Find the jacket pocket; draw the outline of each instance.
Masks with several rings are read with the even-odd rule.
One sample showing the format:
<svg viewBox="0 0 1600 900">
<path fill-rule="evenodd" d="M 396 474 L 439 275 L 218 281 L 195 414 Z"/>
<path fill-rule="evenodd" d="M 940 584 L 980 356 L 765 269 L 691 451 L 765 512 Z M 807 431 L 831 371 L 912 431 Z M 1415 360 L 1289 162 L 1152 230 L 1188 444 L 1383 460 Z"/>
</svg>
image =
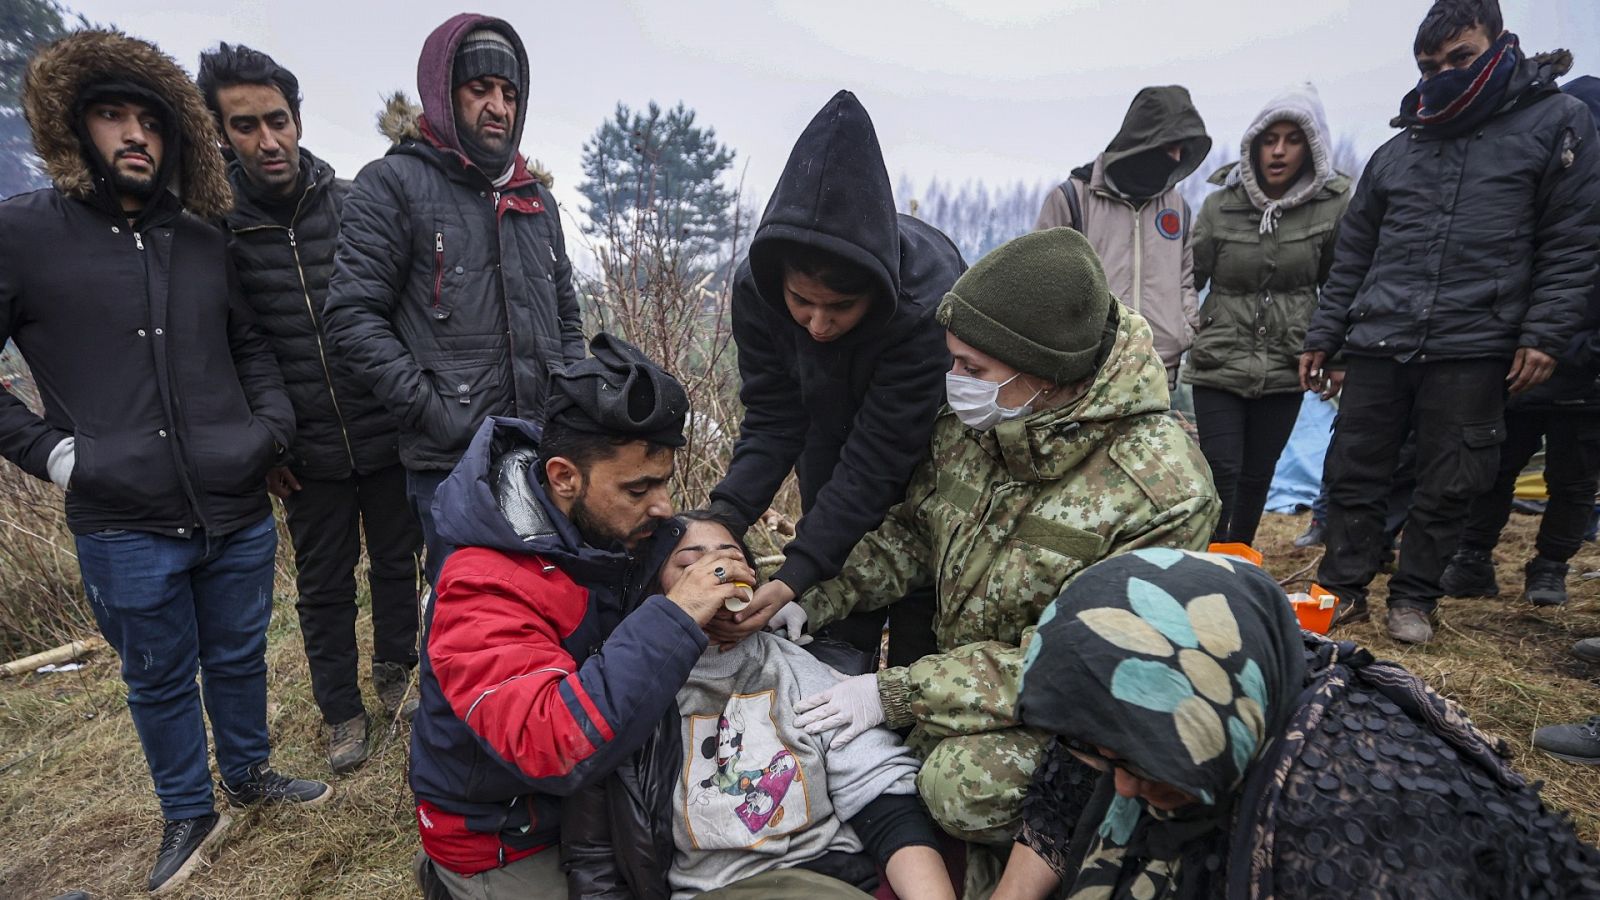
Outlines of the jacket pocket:
<svg viewBox="0 0 1600 900">
<path fill-rule="evenodd" d="M 233 424 L 195 428 L 192 452 L 195 465 L 199 472 L 200 486 L 206 493 L 239 496 L 252 495 L 265 489 L 265 476 L 273 457 L 275 441 L 269 429 L 261 421 L 251 418 L 243 427 Z"/>
<path fill-rule="evenodd" d="M 501 401 L 506 393 L 504 362 L 497 353 L 495 362 L 446 366 L 442 364 L 427 372 L 435 396 L 426 407 L 419 424 L 431 438 L 445 448 L 466 447 L 477 426 L 486 416 L 504 411 Z"/>
<path fill-rule="evenodd" d="M 131 432 L 114 432 L 111 436 L 102 438 L 80 430 L 76 432 L 75 459 L 70 491 L 97 507 L 146 513 L 169 505 L 171 492 L 181 496 L 181 489 L 174 477 L 175 470 L 168 439 L 156 433 L 146 434 L 142 430 Z"/>
</svg>

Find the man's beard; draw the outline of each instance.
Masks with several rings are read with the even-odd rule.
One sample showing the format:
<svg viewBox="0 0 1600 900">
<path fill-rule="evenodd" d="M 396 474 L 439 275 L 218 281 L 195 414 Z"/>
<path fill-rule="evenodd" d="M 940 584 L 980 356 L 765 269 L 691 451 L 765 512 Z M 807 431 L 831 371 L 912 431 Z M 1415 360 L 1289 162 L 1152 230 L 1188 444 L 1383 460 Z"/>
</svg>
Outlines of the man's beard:
<svg viewBox="0 0 1600 900">
<path fill-rule="evenodd" d="M 139 176 L 131 175 L 113 166 L 111 177 L 111 184 L 113 188 L 119 195 L 128 196 L 147 201 L 156 194 L 156 178 L 152 176 Z"/>
<path fill-rule="evenodd" d="M 462 150 L 486 175 L 493 179 L 499 176 L 512 160 L 511 131 L 514 121 L 505 121 L 506 133 L 497 141 L 498 147 L 482 140 L 479 128 L 464 122 L 458 115 L 457 120 L 457 131 Z"/>
<path fill-rule="evenodd" d="M 574 501 L 568 517 L 577 528 L 587 544 L 598 549 L 608 549 L 614 545 L 628 548 L 632 534 L 620 532 L 599 521 L 588 509 L 586 502 L 587 487 L 585 487 Z"/>
</svg>

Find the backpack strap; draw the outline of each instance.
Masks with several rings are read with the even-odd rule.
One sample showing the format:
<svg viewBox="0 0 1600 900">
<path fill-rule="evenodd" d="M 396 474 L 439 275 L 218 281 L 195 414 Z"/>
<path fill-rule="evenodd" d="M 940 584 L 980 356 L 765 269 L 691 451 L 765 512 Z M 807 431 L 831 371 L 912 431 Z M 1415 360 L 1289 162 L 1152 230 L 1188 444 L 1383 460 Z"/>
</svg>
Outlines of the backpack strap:
<svg viewBox="0 0 1600 900">
<path fill-rule="evenodd" d="M 1065 198 L 1069 207 L 1070 217 L 1070 227 L 1082 234 L 1084 225 L 1080 199 L 1077 191 L 1072 183 L 1074 179 L 1070 178 L 1060 184 L 1058 188 Z"/>
</svg>

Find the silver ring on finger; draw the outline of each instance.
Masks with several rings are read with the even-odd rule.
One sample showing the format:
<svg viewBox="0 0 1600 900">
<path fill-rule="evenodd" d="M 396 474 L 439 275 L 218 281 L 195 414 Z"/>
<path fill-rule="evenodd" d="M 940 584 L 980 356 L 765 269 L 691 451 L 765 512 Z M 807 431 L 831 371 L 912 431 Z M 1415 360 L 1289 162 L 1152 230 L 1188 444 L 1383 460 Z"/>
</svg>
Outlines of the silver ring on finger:
<svg viewBox="0 0 1600 900">
<path fill-rule="evenodd" d="M 713 569 L 712 574 L 717 580 L 719 584 L 726 582 L 728 573 L 726 569 L 722 566 L 718 566 Z"/>
</svg>

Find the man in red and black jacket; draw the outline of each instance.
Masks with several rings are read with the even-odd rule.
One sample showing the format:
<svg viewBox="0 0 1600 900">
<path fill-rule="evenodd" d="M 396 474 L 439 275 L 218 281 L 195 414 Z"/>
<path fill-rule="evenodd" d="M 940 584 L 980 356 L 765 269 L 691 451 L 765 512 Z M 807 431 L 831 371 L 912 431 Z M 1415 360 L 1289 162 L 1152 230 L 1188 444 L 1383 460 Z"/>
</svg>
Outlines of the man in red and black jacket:
<svg viewBox="0 0 1600 900">
<path fill-rule="evenodd" d="M 413 727 L 411 773 L 423 850 L 416 860 L 419 881 L 430 898 L 503 891 L 525 897 L 565 896 L 566 883 L 557 858 L 561 798 L 604 777 L 642 745 L 668 710 L 708 642 L 703 628 L 726 601 L 756 580 L 740 553 L 730 550 L 701 559 L 668 595 L 646 595 L 645 588 L 680 536 L 668 489 L 689 403 L 680 384 L 628 344 L 602 334 L 591 345 L 593 356 L 553 374 L 544 429 L 522 419 L 492 417 L 481 425 L 461 462 L 439 489 L 434 509 L 441 536 L 456 548 L 440 575 L 437 597 L 426 612 L 420 707 Z"/>
</svg>

